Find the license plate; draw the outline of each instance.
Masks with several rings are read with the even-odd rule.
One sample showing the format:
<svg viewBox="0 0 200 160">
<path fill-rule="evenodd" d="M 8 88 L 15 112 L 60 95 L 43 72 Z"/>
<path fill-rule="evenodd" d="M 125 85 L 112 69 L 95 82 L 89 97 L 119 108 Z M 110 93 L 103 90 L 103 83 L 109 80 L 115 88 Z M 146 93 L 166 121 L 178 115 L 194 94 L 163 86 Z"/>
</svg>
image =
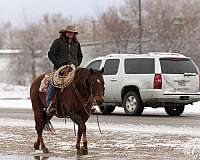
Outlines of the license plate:
<svg viewBox="0 0 200 160">
<path fill-rule="evenodd" d="M 174 90 L 179 91 L 189 91 L 191 89 L 187 88 L 177 88 Z"/>
</svg>

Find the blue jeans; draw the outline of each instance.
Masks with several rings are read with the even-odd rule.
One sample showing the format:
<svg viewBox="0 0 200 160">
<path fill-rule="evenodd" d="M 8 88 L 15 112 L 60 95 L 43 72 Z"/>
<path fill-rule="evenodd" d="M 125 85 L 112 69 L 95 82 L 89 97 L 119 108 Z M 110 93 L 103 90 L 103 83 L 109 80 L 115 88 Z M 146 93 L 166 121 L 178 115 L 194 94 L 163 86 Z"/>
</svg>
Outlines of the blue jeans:
<svg viewBox="0 0 200 160">
<path fill-rule="evenodd" d="M 56 94 L 56 90 L 54 86 L 53 86 L 51 82 L 50 82 L 48 86 L 46 98 L 46 109 L 48 107 L 54 95 Z"/>
</svg>

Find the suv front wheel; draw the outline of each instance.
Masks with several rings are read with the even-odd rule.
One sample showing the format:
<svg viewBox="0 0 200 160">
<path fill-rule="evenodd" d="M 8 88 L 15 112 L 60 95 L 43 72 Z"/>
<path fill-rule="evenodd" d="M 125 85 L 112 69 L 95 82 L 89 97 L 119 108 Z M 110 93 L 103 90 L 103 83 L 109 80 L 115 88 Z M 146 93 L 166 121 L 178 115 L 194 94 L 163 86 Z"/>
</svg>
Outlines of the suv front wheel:
<svg viewBox="0 0 200 160">
<path fill-rule="evenodd" d="M 127 115 L 141 115 L 144 109 L 143 103 L 142 102 L 139 96 L 136 92 L 130 91 L 126 93 L 123 99 L 123 104 L 124 110 Z"/>
<path fill-rule="evenodd" d="M 165 107 L 165 109 L 166 113 L 170 116 L 179 116 L 183 113 L 185 106 L 184 104 L 177 104 L 179 105 L 173 104 L 173 106 L 169 106 Z"/>
</svg>

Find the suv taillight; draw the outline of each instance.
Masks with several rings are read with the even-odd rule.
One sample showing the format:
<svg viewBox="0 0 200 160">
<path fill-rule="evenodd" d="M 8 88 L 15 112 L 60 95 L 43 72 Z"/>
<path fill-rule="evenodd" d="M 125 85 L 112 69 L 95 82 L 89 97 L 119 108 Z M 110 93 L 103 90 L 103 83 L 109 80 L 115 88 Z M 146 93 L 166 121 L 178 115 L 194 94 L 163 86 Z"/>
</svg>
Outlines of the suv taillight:
<svg viewBox="0 0 200 160">
<path fill-rule="evenodd" d="M 154 89 L 161 89 L 162 87 L 162 75 L 157 73 L 154 75 Z"/>
</svg>

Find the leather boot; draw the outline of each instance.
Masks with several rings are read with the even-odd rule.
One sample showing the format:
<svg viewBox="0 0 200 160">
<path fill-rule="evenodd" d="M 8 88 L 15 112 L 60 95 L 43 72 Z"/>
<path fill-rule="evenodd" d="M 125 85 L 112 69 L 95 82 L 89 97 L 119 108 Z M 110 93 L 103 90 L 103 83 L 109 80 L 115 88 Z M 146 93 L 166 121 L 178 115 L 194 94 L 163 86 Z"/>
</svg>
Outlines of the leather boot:
<svg viewBox="0 0 200 160">
<path fill-rule="evenodd" d="M 54 105 L 53 102 L 54 101 L 50 101 L 49 105 L 46 107 L 46 112 L 48 116 L 50 116 L 54 114 L 56 110 Z"/>
</svg>

